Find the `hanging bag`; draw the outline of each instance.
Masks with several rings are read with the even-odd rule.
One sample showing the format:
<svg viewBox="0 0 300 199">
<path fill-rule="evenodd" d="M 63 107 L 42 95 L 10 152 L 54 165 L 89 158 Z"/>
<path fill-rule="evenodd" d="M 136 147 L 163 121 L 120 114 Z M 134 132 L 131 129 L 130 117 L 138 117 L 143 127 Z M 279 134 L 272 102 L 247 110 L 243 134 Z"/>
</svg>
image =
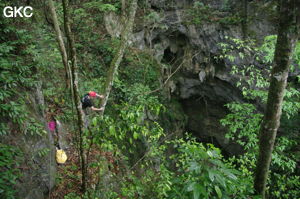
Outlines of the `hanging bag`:
<svg viewBox="0 0 300 199">
<path fill-rule="evenodd" d="M 56 160 L 58 164 L 64 164 L 66 162 L 67 158 L 67 156 L 64 150 L 60 149 L 57 149 L 56 152 Z"/>
</svg>

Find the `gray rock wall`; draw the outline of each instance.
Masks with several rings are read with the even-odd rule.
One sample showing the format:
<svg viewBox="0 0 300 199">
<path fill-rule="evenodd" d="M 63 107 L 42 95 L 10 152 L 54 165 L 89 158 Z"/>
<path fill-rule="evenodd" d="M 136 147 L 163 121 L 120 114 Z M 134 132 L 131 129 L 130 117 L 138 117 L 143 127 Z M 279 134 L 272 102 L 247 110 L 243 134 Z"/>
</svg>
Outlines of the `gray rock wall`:
<svg viewBox="0 0 300 199">
<path fill-rule="evenodd" d="M 48 130 L 45 119 L 45 115 L 43 110 L 44 104 L 44 99 L 41 90 L 41 85 L 37 83 L 36 88 L 31 89 L 33 91 L 28 91 L 29 95 L 26 107 L 29 113 L 27 123 L 23 124 L 24 126 L 23 132 L 13 130 L 14 126 L 9 121 L 9 125 L 12 130 L 8 136 L 1 136 L 1 142 L 18 148 L 22 152 L 22 156 L 15 160 L 20 164 L 16 167 L 20 170 L 21 175 L 15 186 L 16 193 L 16 197 L 22 199 L 44 199 L 45 197 L 54 186 L 55 182 L 56 170 L 55 149 L 52 134 Z M 29 130 L 25 130 L 29 123 L 29 119 L 34 119 L 40 126 L 38 133 L 34 133 Z"/>
</svg>

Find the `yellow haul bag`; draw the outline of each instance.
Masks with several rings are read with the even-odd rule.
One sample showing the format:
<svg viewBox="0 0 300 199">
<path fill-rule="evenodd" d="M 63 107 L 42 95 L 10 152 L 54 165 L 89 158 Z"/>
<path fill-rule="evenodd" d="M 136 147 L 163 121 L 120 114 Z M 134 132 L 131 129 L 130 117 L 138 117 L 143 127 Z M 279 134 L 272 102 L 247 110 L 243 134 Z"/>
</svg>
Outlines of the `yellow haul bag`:
<svg viewBox="0 0 300 199">
<path fill-rule="evenodd" d="M 57 149 L 56 152 L 56 159 L 57 163 L 62 164 L 64 164 L 66 162 L 67 158 L 67 156 L 64 150 L 60 149 Z"/>
</svg>

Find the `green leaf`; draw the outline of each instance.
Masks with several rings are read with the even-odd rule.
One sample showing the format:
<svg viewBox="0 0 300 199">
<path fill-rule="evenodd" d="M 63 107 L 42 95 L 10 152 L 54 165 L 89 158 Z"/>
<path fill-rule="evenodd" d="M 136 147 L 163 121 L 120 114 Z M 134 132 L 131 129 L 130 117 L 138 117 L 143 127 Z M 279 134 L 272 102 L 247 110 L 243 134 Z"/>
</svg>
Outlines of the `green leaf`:
<svg viewBox="0 0 300 199">
<path fill-rule="evenodd" d="M 109 132 L 114 135 L 115 133 L 115 127 L 114 126 L 110 126 L 109 128 Z"/>
<path fill-rule="evenodd" d="M 199 199 L 200 194 L 202 189 L 200 184 L 195 184 L 194 186 L 193 193 L 194 199 Z"/>
<path fill-rule="evenodd" d="M 215 186 L 215 190 L 217 194 L 220 199 L 222 198 L 222 193 L 219 187 L 217 186 Z"/>
<path fill-rule="evenodd" d="M 93 126 L 97 126 L 97 118 L 95 116 L 92 120 L 92 122 Z"/>
<path fill-rule="evenodd" d="M 216 177 L 216 181 L 225 188 L 226 186 L 226 185 L 225 181 L 223 177 L 217 174 L 214 176 Z"/>
<path fill-rule="evenodd" d="M 230 173 L 229 172 L 228 177 L 234 180 L 237 180 L 237 178 L 234 174 Z"/>
<path fill-rule="evenodd" d="M 189 184 L 187 188 L 187 191 L 193 191 L 194 187 L 194 185 L 197 183 L 193 182 Z"/>
<path fill-rule="evenodd" d="M 133 138 L 136 139 L 138 138 L 139 134 L 136 132 L 133 133 Z"/>
<path fill-rule="evenodd" d="M 207 154 L 210 156 L 208 157 L 213 157 L 213 153 L 209 150 L 208 149 Z"/>
<path fill-rule="evenodd" d="M 209 178 L 213 183 L 214 180 L 214 173 L 212 171 L 208 170 Z"/>
</svg>

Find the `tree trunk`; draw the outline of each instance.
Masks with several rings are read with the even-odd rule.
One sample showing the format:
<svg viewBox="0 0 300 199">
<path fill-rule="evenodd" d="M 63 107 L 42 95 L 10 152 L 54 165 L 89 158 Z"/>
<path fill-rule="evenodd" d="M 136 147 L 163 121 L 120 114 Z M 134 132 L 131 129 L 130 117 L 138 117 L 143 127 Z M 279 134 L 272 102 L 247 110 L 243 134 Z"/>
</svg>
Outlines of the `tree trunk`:
<svg viewBox="0 0 300 199">
<path fill-rule="evenodd" d="M 122 15 L 125 16 L 126 14 L 126 1 L 125 0 L 121 0 L 122 10 Z"/>
<path fill-rule="evenodd" d="M 248 0 L 243 0 L 242 11 L 242 27 L 243 39 L 246 39 L 247 38 L 248 30 Z"/>
<path fill-rule="evenodd" d="M 117 73 L 118 68 L 122 59 L 126 48 L 128 44 L 128 41 L 132 31 L 134 19 L 137 8 L 137 0 L 132 0 L 131 3 L 129 10 L 129 17 L 125 27 L 121 35 L 121 42 L 117 52 L 116 53 L 110 65 L 110 67 L 106 81 L 105 86 L 104 98 L 102 101 L 101 105 L 104 109 L 99 115 L 103 116 L 105 108 L 111 91 L 113 84 L 113 82 Z"/>
<path fill-rule="evenodd" d="M 52 20 L 56 34 L 56 38 L 58 43 L 60 52 L 62 57 L 62 60 L 64 67 L 65 72 L 66 88 L 69 88 L 70 84 L 70 72 L 68 63 L 68 59 L 66 49 L 64 43 L 62 34 L 60 29 L 58 20 L 54 5 L 52 0 L 48 0 L 48 5 L 49 7 Z"/>
<path fill-rule="evenodd" d="M 297 40 L 299 29 L 299 15 L 300 11 L 299 0 L 280 0 L 280 15 L 278 31 L 278 35 L 274 59 L 274 65 L 271 74 L 270 84 L 266 109 L 262 124 L 260 128 L 259 149 L 259 153 L 254 182 L 254 187 L 257 193 L 261 195 L 263 199 L 265 198 L 266 185 L 271 159 L 273 149 L 278 127 L 280 126 L 280 121 L 282 110 L 282 103 L 287 82 L 287 79 L 293 51 Z"/>
<path fill-rule="evenodd" d="M 63 5 L 64 19 L 66 31 L 66 37 L 67 35 L 70 50 L 72 77 L 73 95 L 77 113 L 78 120 L 79 136 L 79 148 L 81 164 L 82 178 L 82 191 L 85 192 L 86 190 L 86 180 L 87 182 L 86 175 L 87 177 L 86 166 L 85 161 L 86 161 L 83 144 L 84 119 L 84 114 L 82 108 L 82 106 L 79 93 L 78 81 L 78 70 L 76 54 L 75 44 L 73 36 L 71 31 L 69 19 L 67 0 L 63 0 Z"/>
</svg>

